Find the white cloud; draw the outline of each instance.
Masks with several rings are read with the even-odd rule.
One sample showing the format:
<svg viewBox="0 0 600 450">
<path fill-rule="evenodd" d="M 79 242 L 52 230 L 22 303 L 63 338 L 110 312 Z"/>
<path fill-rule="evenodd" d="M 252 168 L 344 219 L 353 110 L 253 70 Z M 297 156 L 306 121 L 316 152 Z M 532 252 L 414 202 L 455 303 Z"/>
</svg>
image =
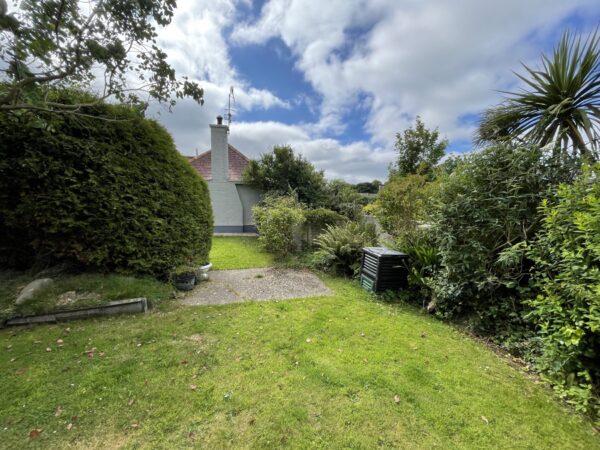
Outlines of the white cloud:
<svg viewBox="0 0 600 450">
<path fill-rule="evenodd" d="M 507 0 L 501 3 L 476 0 L 328 0 L 268 0 L 255 22 L 245 24 L 236 9 L 243 0 L 180 1 L 173 23 L 160 37 L 160 45 L 167 49 L 175 69 L 201 81 L 206 90 L 206 103 L 203 109 L 183 101 L 172 115 L 162 115 L 161 120 L 173 132 L 182 153 L 192 154 L 195 147 L 207 148 L 209 141 L 208 126 L 226 105 L 229 86 L 236 85 L 237 107 L 245 109 L 281 107 L 291 108 L 303 101 L 318 112 L 319 120 L 312 124 L 287 125 L 275 122 L 233 123 L 231 141 L 249 155 L 256 156 L 275 145 L 288 143 L 332 177 L 341 177 L 354 181 L 385 177 L 387 166 L 392 159 L 395 134 L 411 125 L 416 115 L 421 115 L 429 127 L 439 126 L 441 133 L 453 141 L 470 140 L 474 129 L 463 117 L 477 114 L 501 98 L 496 91 L 515 84 L 514 70 L 519 70 L 519 61 L 538 63 L 541 43 L 548 44 L 550 35 L 555 39 L 562 20 L 577 11 L 600 13 L 596 0 Z M 227 45 L 231 42 L 237 46 L 265 44 L 270 38 L 280 38 L 294 54 L 296 67 L 321 98 L 320 104 L 314 105 L 301 94 L 290 100 L 281 99 L 267 90 L 256 89 L 232 68 Z M 356 107 L 359 101 L 368 114 L 363 127 L 370 140 L 347 144 L 323 136 L 342 136 L 347 126 L 342 118 Z"/>
<path fill-rule="evenodd" d="M 261 16 L 256 22 L 237 27 L 231 36 L 238 44 L 263 42 L 272 37 L 279 36 L 298 57 L 297 66 L 322 97 L 320 128 L 343 133 L 342 113 L 353 106 L 359 93 L 365 93 L 373 98 L 371 113 L 365 127 L 376 142 L 389 144 L 395 133 L 409 125 L 415 115 L 421 115 L 427 124 L 438 126 L 451 139 L 470 138 L 473 129 L 459 120 L 462 115 L 477 113 L 499 99 L 494 89 L 503 88 L 514 79 L 511 70 L 518 69 L 518 61 L 537 60 L 539 55 L 538 43 L 527 39 L 533 33 L 544 34 L 550 32 L 557 23 L 578 8 L 593 8 L 596 3 L 590 0 L 554 1 L 543 0 L 491 2 L 476 0 L 453 1 L 381 0 L 366 1 L 358 0 L 270 0 L 263 8 Z M 356 34 L 350 31 L 362 27 L 370 30 L 359 42 L 349 42 Z M 349 51 L 349 56 L 344 58 L 339 55 Z"/>
</svg>

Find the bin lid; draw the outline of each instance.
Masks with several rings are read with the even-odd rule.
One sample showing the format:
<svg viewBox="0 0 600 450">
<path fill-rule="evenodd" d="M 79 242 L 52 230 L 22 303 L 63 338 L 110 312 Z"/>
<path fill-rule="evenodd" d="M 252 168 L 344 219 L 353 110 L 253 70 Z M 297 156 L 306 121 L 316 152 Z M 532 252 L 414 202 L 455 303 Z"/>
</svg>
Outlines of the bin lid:
<svg viewBox="0 0 600 450">
<path fill-rule="evenodd" d="M 389 249 L 385 247 L 366 247 L 362 249 L 363 252 L 371 254 L 375 256 L 382 257 L 408 257 L 408 255 L 404 253 Z"/>
</svg>

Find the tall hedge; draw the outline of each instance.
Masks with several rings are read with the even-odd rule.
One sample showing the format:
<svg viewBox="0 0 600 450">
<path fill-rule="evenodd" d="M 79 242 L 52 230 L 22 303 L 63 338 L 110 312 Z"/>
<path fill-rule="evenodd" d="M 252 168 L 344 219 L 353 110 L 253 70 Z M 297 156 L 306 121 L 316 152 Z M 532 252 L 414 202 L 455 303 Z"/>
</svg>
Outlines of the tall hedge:
<svg viewBox="0 0 600 450">
<path fill-rule="evenodd" d="M 122 106 L 101 104 L 79 110 L 81 114 L 58 117 L 47 117 L 26 113 L 0 116 L 0 265 L 7 266 L 49 265 L 60 262 L 70 262 L 81 266 L 104 270 L 164 275 L 173 267 L 193 259 L 199 262 L 207 261 L 211 243 L 213 220 L 207 185 L 176 149 L 169 133 L 155 121 L 144 118 L 141 112 Z M 105 121 L 94 116 L 112 117 Z"/>
</svg>

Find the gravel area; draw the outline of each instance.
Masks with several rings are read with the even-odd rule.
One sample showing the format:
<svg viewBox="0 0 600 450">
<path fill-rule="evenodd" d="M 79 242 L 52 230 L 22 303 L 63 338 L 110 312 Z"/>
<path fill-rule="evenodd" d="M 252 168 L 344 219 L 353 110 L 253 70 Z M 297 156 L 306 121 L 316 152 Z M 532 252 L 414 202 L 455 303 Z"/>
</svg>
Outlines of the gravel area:
<svg viewBox="0 0 600 450">
<path fill-rule="evenodd" d="M 260 301 L 278 299 L 286 299 L 316 296 L 328 296 L 333 294 L 316 275 L 306 270 L 300 270 L 269 268 L 255 268 L 239 270 L 222 270 L 209 272 L 209 280 L 201 283 L 181 301 L 185 305 L 209 305 L 224 304 L 248 301 Z"/>
</svg>

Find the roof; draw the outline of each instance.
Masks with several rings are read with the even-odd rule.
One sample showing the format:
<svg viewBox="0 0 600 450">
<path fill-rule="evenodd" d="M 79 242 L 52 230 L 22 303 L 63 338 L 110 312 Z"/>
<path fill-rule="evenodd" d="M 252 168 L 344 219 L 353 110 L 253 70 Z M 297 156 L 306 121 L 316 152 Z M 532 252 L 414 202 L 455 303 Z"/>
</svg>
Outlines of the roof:
<svg viewBox="0 0 600 450">
<path fill-rule="evenodd" d="M 228 144 L 228 156 L 229 164 L 228 181 L 237 182 L 241 182 L 243 173 L 250 160 L 232 145 Z M 200 173 L 205 180 L 212 180 L 211 167 L 211 150 L 209 150 L 191 159 L 190 160 L 191 165 Z"/>
</svg>

